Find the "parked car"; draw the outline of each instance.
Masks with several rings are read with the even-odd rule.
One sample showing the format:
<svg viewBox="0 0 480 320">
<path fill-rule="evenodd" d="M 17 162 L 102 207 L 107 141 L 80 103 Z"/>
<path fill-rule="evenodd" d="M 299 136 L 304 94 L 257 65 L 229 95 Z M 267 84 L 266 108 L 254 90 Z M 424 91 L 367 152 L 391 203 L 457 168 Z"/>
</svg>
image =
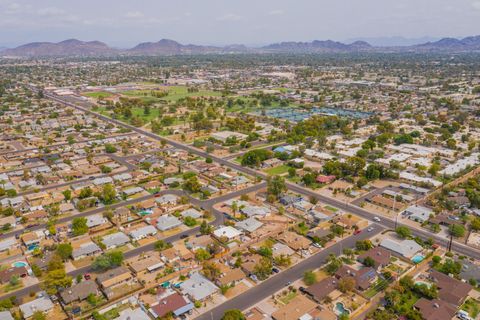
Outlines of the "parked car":
<svg viewBox="0 0 480 320">
<path fill-rule="evenodd" d="M 354 231 L 354 235 L 357 235 L 361 233 L 363 231 L 359 229 L 358 229 Z"/>
<path fill-rule="evenodd" d="M 90 280 L 91 279 L 91 275 L 87 273 L 85 274 L 84 275 L 84 279 L 86 280 Z"/>
</svg>

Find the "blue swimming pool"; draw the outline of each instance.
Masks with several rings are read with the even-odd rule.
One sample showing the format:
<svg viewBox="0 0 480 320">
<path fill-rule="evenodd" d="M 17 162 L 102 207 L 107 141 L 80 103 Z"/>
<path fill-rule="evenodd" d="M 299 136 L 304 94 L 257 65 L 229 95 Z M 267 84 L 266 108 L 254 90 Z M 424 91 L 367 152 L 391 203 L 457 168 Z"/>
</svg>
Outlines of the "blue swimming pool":
<svg viewBox="0 0 480 320">
<path fill-rule="evenodd" d="M 414 257 L 412 257 L 411 261 L 415 263 L 416 264 L 417 264 L 423 261 L 426 258 L 423 255 L 419 254 L 415 255 Z"/>
<path fill-rule="evenodd" d="M 20 261 L 18 261 L 14 263 L 13 262 L 12 266 L 18 268 L 22 267 L 26 267 L 28 264 L 26 262 Z"/>
<path fill-rule="evenodd" d="M 335 314 L 337 314 L 339 316 L 343 314 L 350 314 L 350 311 L 346 309 L 345 308 L 343 303 L 339 302 L 338 301 L 335 305 L 334 310 Z"/>
</svg>

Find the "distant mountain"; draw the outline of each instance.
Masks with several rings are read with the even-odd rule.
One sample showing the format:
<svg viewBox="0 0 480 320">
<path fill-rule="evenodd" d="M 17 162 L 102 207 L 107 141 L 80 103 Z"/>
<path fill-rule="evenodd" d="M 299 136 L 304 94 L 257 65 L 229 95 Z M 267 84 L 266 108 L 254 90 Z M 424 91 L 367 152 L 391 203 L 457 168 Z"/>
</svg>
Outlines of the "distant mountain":
<svg viewBox="0 0 480 320">
<path fill-rule="evenodd" d="M 9 48 L 4 47 L 0 47 L 0 52 L 7 50 Z"/>
<path fill-rule="evenodd" d="M 38 42 L 26 44 L 12 49 L 3 50 L 2 55 L 28 57 L 74 56 L 104 56 L 118 53 L 117 50 L 111 48 L 103 42 L 95 41 L 86 42 L 73 39 L 69 39 L 58 43 L 44 42 Z"/>
<path fill-rule="evenodd" d="M 268 45 L 261 48 L 268 51 L 282 52 L 301 53 L 310 53 L 333 52 L 340 52 L 359 51 L 363 51 L 372 49 L 372 46 L 366 42 L 362 41 L 357 41 L 350 44 L 346 44 L 339 42 L 329 40 L 323 41 L 315 40 L 311 42 L 284 42 Z"/>
<path fill-rule="evenodd" d="M 234 45 L 222 47 L 195 45 L 190 44 L 186 45 L 181 44 L 173 40 L 167 39 L 163 39 L 157 42 L 148 42 L 142 43 L 138 45 L 133 48 L 126 51 L 127 54 L 140 55 L 170 55 L 193 54 L 221 53 L 232 52 L 245 52 L 249 49 L 242 45 Z"/>
<path fill-rule="evenodd" d="M 416 49 L 432 51 L 450 51 L 454 52 L 469 51 L 475 51 L 480 50 L 480 36 L 472 36 L 461 39 L 451 38 L 444 38 L 434 42 L 429 42 L 415 46 L 413 47 Z"/>
<path fill-rule="evenodd" d="M 115 49 L 102 42 L 96 41 L 86 42 L 74 39 L 66 40 L 58 43 L 44 42 L 29 43 L 12 49 L 5 49 L 1 52 L 1 56 L 34 57 L 67 56 L 93 56 L 142 55 L 151 56 L 172 55 L 205 54 L 245 53 L 249 52 L 254 53 L 326 53 L 371 52 L 463 52 L 480 51 L 480 36 L 474 36 L 461 39 L 449 38 L 444 38 L 437 41 L 430 41 L 425 43 L 405 46 L 372 46 L 369 42 L 358 40 L 348 44 L 330 40 L 323 41 L 319 40 L 308 42 L 283 42 L 271 44 L 260 48 L 250 48 L 240 44 L 231 45 L 222 47 L 197 45 L 190 44 L 184 45 L 173 40 L 163 39 L 157 42 L 145 42 L 126 50 Z"/>
<path fill-rule="evenodd" d="M 367 42 L 373 46 L 378 47 L 398 47 L 411 46 L 421 44 L 428 42 L 432 42 L 440 40 L 438 38 L 431 37 L 411 38 L 407 38 L 399 36 L 394 36 L 392 37 L 363 37 L 350 39 L 346 42 L 363 41 Z"/>
</svg>

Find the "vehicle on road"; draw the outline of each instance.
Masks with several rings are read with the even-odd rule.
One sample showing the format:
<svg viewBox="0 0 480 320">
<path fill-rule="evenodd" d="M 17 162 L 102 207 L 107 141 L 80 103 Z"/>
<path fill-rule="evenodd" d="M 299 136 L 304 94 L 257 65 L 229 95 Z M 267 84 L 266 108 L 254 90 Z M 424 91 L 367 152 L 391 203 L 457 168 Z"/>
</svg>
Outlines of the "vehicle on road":
<svg viewBox="0 0 480 320">
<path fill-rule="evenodd" d="M 379 222 L 382 220 L 378 217 L 376 215 L 373 219 L 374 221 Z"/>
<path fill-rule="evenodd" d="M 180 236 L 180 239 L 183 239 L 188 238 L 188 235 L 184 234 Z"/>
<path fill-rule="evenodd" d="M 84 275 L 84 279 L 86 280 L 90 280 L 91 279 L 91 275 L 87 273 L 85 274 Z"/>
<path fill-rule="evenodd" d="M 289 281 L 285 284 L 285 286 L 289 286 L 293 283 L 290 281 Z"/>
<path fill-rule="evenodd" d="M 373 227 L 369 227 L 367 230 L 368 232 L 372 232 L 373 231 Z"/>
<path fill-rule="evenodd" d="M 361 233 L 363 231 L 359 229 L 358 229 L 354 231 L 354 235 L 357 235 Z"/>
</svg>

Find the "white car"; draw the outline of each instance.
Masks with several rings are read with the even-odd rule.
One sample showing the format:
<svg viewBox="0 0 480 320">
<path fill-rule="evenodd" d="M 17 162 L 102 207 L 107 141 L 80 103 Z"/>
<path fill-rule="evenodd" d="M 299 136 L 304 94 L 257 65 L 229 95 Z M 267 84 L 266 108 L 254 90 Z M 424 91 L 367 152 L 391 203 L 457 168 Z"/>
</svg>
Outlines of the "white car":
<svg viewBox="0 0 480 320">
<path fill-rule="evenodd" d="M 369 227 L 367 230 L 368 232 L 372 232 L 373 231 L 373 227 Z"/>
<path fill-rule="evenodd" d="M 379 222 L 382 220 L 378 217 L 376 215 L 373 219 L 374 221 Z"/>
</svg>

